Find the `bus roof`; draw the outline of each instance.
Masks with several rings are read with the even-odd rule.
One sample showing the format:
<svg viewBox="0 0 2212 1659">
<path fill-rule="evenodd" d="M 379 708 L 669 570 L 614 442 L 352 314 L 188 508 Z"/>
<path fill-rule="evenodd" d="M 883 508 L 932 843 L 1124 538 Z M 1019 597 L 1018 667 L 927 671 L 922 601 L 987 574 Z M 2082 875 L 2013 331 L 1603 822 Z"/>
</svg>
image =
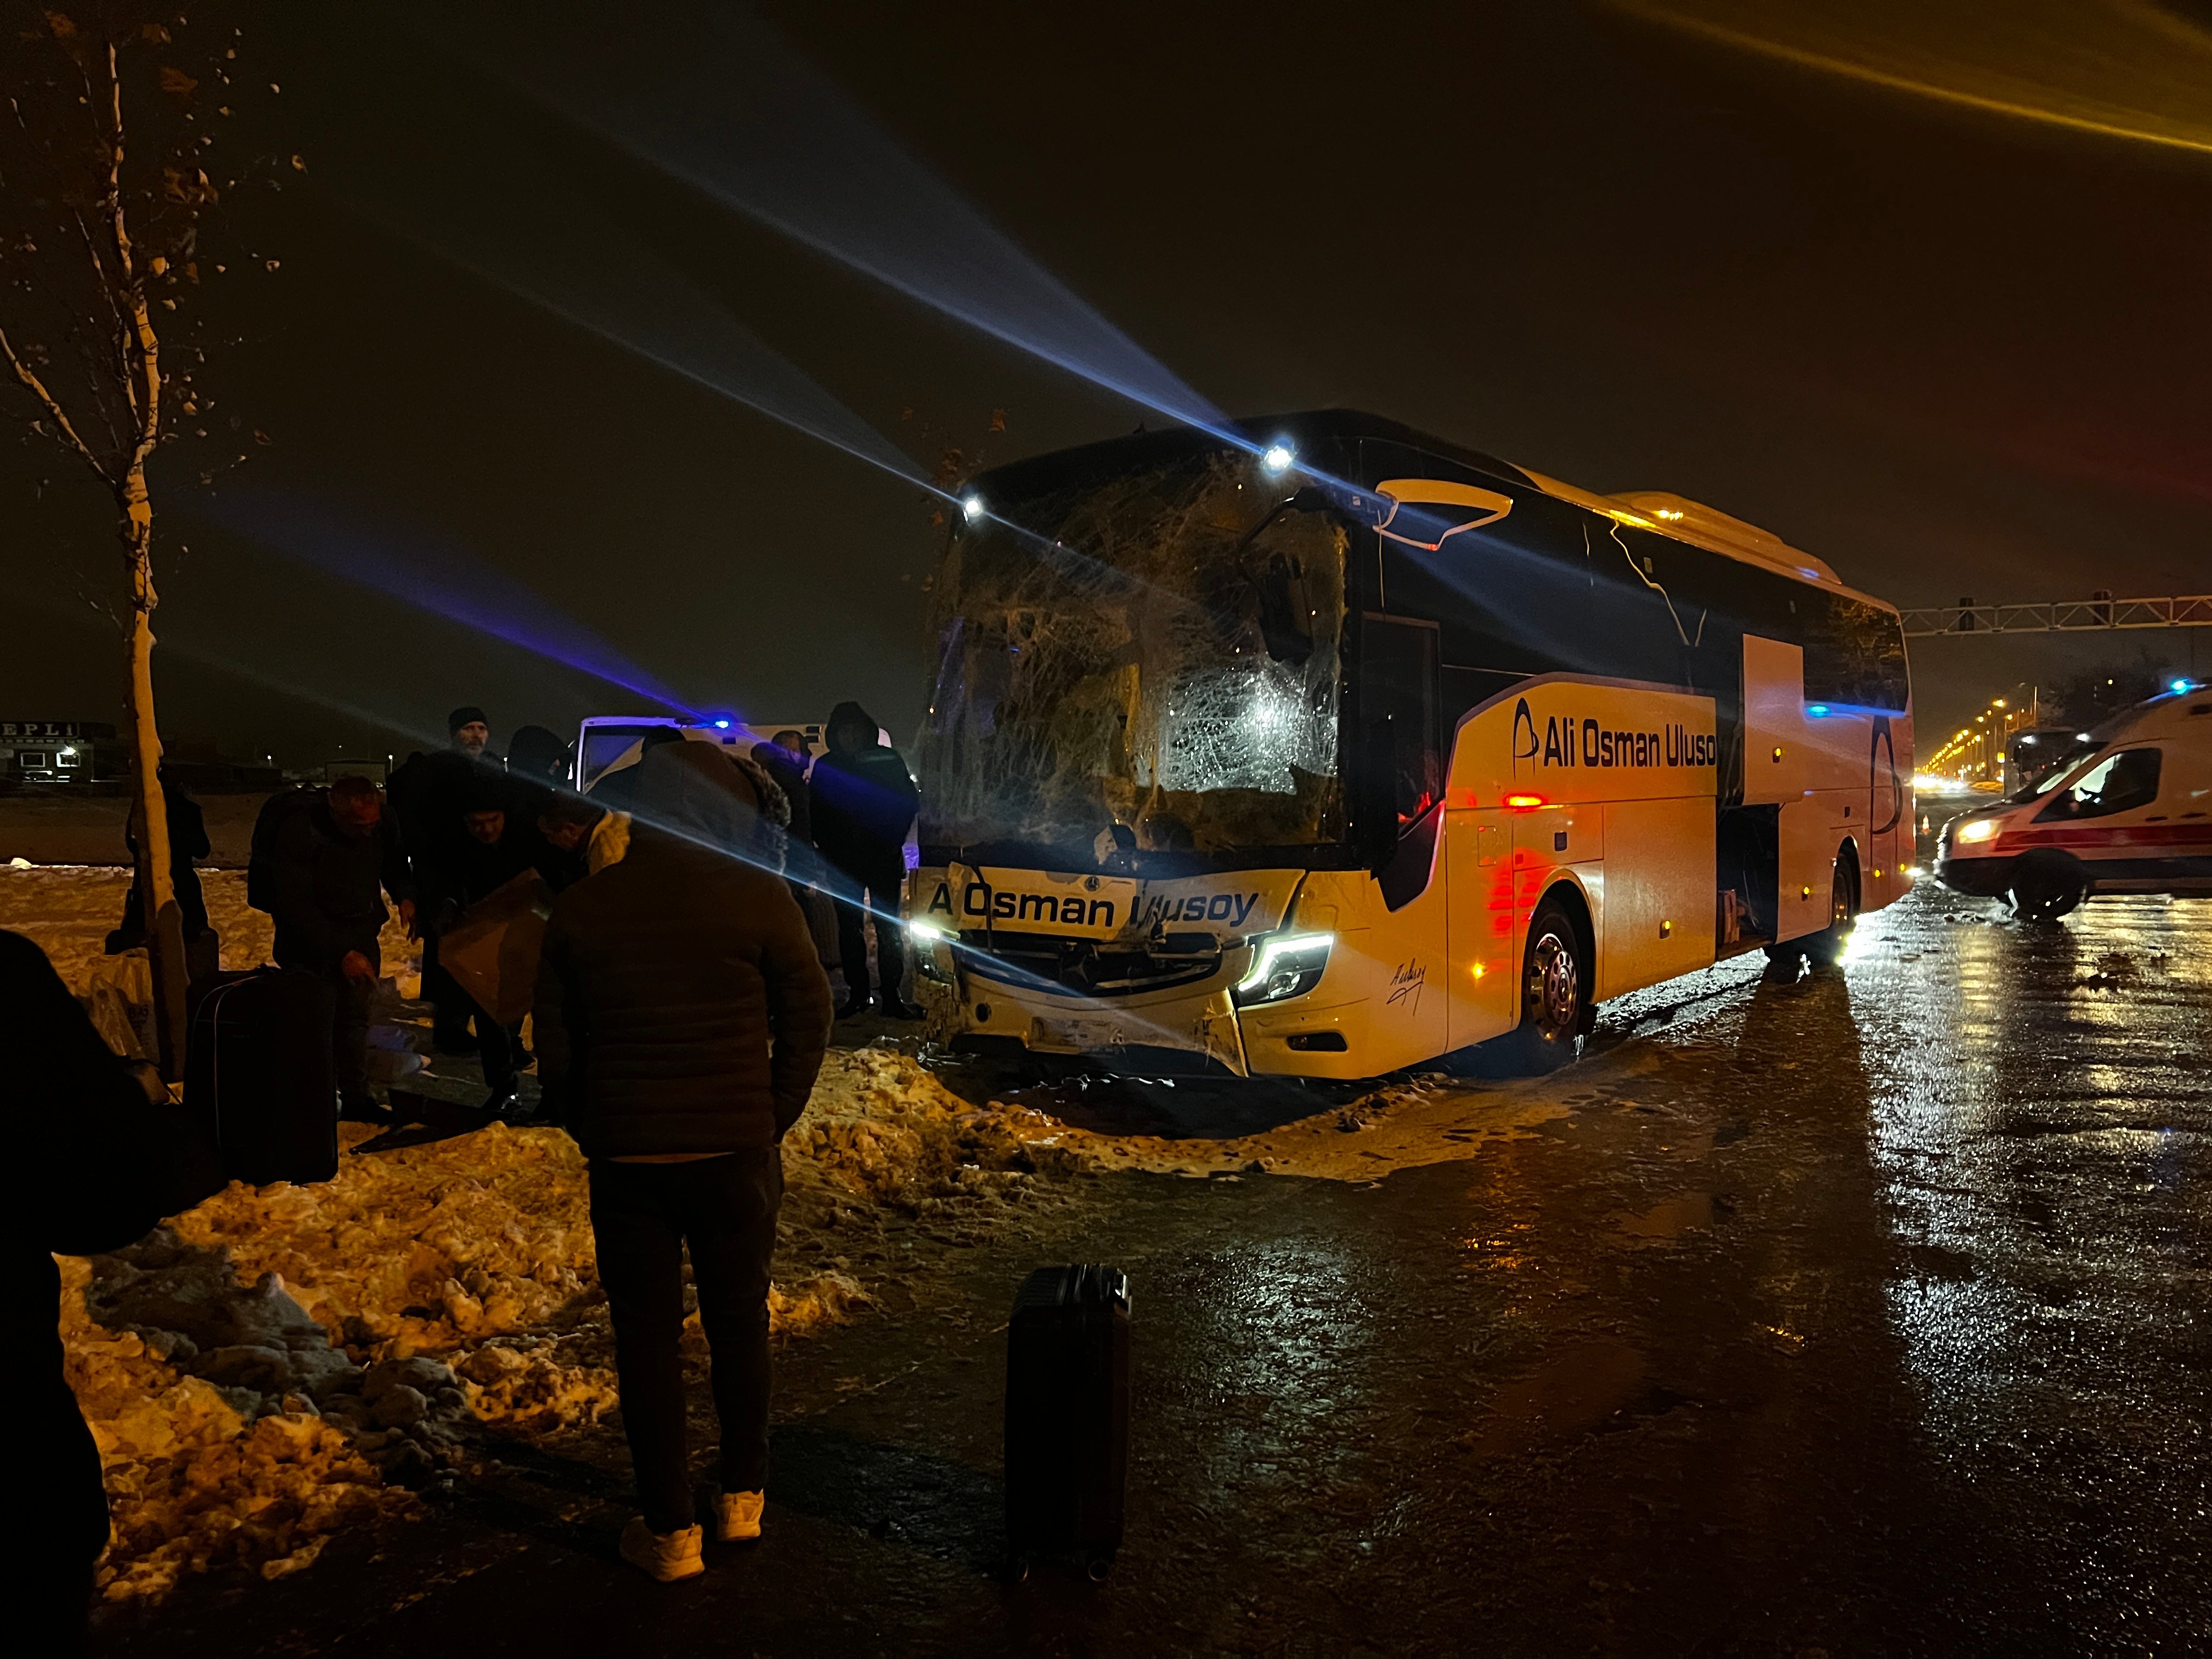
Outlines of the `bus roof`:
<svg viewBox="0 0 2212 1659">
<path fill-rule="evenodd" d="M 1890 603 L 1847 586 L 1826 562 L 1763 529 L 1684 496 L 1654 490 L 1599 495 L 1375 415 L 1346 408 L 1238 419 L 1235 428 L 1255 445 L 1289 436 L 1299 441 L 1377 439 L 1424 450 L 1462 467 L 1534 489 L 1619 522 L 1688 544 L 1791 579 L 1837 590 L 1886 611 L 1896 610 Z M 994 492 L 1018 497 L 1033 490 L 1060 488 L 1121 470 L 1138 459 L 1165 462 L 1212 448 L 1222 441 L 1217 432 L 1176 427 L 1084 446 L 1002 465 L 975 481 L 987 499 Z"/>
</svg>

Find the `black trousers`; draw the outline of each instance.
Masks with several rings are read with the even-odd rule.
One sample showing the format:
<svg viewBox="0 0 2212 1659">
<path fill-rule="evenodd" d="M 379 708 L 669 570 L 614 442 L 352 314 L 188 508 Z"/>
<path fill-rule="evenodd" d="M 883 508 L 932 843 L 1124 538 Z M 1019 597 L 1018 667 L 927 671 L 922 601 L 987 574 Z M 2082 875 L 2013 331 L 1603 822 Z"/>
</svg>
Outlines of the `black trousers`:
<svg viewBox="0 0 2212 1659">
<path fill-rule="evenodd" d="M 863 866 L 845 868 L 843 872 L 861 889 L 866 905 L 841 896 L 837 899 L 840 958 L 849 1000 L 865 1000 L 871 991 L 865 923 L 872 922 L 875 933 L 878 1000 L 885 1004 L 900 999 L 905 977 L 906 955 L 904 930 L 898 919 L 905 872 L 902 850 L 893 848 L 888 858 L 873 860 Z"/>
<path fill-rule="evenodd" d="M 516 1074 L 515 1046 L 519 1040 L 520 1024 L 507 1027 L 462 992 L 469 1022 L 472 1024 L 484 1081 L 492 1091 L 504 1091 L 514 1085 Z"/>
<path fill-rule="evenodd" d="M 726 1492 L 764 1490 L 770 1376 L 767 1296 L 783 1180 L 779 1148 L 771 1147 L 683 1164 L 629 1164 L 595 1159 L 589 1164 L 590 1204 L 600 1276 L 614 1323 L 620 1404 L 645 1520 L 657 1534 L 678 1530 L 695 1523 L 680 1347 L 684 1320 L 682 1260 L 688 1244 L 702 1321 L 711 1349 L 711 1385 L 721 1431 L 720 1486 Z"/>
<path fill-rule="evenodd" d="M 469 1040 L 473 1000 L 438 960 L 441 930 L 425 928 L 422 939 L 422 995 L 432 1005 L 434 1036 L 441 1047 L 459 1048 Z"/>
<path fill-rule="evenodd" d="M 280 946 L 275 955 L 280 966 L 307 969 L 325 979 L 333 989 L 332 1042 L 336 1078 L 342 1097 L 353 1101 L 368 1096 L 367 1049 L 371 1007 L 380 969 L 380 953 L 374 945 L 365 952 L 372 964 L 372 975 L 362 980 L 350 979 L 340 970 L 305 961 Z"/>
</svg>

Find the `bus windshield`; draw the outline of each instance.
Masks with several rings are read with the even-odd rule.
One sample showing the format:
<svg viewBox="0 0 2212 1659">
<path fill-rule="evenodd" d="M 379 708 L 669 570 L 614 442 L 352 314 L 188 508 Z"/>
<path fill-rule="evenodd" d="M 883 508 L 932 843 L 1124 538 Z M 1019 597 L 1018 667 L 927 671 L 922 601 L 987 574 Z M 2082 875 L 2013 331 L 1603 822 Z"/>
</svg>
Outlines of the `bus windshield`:
<svg viewBox="0 0 2212 1659">
<path fill-rule="evenodd" d="M 1044 856 L 1082 868 L 1155 852 L 1237 857 L 1343 842 L 1346 823 L 1337 744 L 1347 532 L 1329 513 L 1267 483 L 1246 455 L 1224 449 L 987 506 L 988 512 L 957 530 L 933 596 L 938 672 L 921 748 L 924 843 L 979 862 Z"/>
</svg>

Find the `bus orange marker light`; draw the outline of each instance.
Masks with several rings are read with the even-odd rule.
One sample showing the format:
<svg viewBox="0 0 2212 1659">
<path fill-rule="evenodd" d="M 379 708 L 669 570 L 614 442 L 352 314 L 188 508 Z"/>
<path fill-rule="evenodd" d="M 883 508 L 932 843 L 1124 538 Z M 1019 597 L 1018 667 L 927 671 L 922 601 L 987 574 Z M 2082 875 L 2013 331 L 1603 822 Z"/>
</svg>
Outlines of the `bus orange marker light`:
<svg viewBox="0 0 2212 1659">
<path fill-rule="evenodd" d="M 1660 925 L 1660 936 L 1662 939 L 1670 939 L 1674 924 L 1670 920 L 1662 920 Z"/>
<path fill-rule="evenodd" d="M 1801 887 L 1801 897 L 1805 900 L 1810 900 L 1813 896 L 1813 889 L 1809 884 Z"/>
<path fill-rule="evenodd" d="M 1771 757 L 1773 762 L 1780 763 L 1784 757 L 1784 750 L 1781 746 L 1778 746 L 1773 750 Z"/>
<path fill-rule="evenodd" d="M 1516 793 L 1507 795 L 1504 799 L 1504 805 L 1509 808 L 1516 810 L 1528 810 L 1540 807 L 1546 804 L 1544 797 L 1539 794 Z"/>
</svg>

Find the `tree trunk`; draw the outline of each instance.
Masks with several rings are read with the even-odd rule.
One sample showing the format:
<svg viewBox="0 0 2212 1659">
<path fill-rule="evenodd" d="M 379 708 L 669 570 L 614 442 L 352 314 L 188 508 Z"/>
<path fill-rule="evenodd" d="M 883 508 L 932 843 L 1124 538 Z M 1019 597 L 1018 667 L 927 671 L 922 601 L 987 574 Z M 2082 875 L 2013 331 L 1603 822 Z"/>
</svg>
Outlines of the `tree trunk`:
<svg viewBox="0 0 2212 1659">
<path fill-rule="evenodd" d="M 133 611 L 130 647 L 130 707 L 133 720 L 137 768 L 137 805 L 140 825 L 136 881 L 141 896 L 153 981 L 159 1066 L 163 1078 L 173 1084 L 182 1079 L 186 1036 L 185 993 L 187 969 L 181 916 L 174 895 L 165 797 L 158 775 L 161 750 L 155 715 L 151 665 L 155 639 L 150 619 L 158 601 L 150 561 L 151 514 L 141 465 L 125 476 L 123 536 L 132 573 Z"/>
</svg>

